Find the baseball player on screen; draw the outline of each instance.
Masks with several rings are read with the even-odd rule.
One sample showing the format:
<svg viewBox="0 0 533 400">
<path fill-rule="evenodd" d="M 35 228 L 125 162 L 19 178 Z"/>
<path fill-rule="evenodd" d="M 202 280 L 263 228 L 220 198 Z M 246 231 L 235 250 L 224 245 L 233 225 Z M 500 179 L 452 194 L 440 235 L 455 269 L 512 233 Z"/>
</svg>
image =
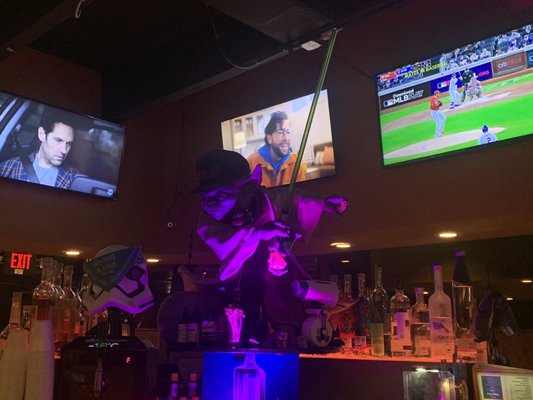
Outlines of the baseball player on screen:
<svg viewBox="0 0 533 400">
<path fill-rule="evenodd" d="M 442 103 L 440 100 L 440 90 L 435 90 L 433 95 L 430 101 L 430 109 L 431 115 L 434 120 L 436 125 L 435 138 L 442 137 L 446 121 L 446 117 L 440 109 Z"/>
<path fill-rule="evenodd" d="M 479 137 L 478 142 L 479 145 L 492 143 L 497 141 L 498 140 L 495 134 L 488 129 L 490 128 L 486 125 L 485 124 L 482 128 L 482 135 Z"/>
<path fill-rule="evenodd" d="M 458 79 L 455 72 L 453 74 L 450 79 L 449 88 L 449 94 L 452 100 L 449 109 L 453 109 L 456 107 L 460 106 L 460 95 L 458 91 Z"/>
</svg>

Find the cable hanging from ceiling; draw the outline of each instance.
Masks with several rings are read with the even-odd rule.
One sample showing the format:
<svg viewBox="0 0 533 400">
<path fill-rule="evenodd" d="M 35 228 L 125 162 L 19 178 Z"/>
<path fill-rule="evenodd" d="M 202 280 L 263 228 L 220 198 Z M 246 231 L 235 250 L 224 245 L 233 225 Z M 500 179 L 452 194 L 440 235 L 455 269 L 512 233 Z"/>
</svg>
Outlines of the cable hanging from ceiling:
<svg viewBox="0 0 533 400">
<path fill-rule="evenodd" d="M 206 5 L 208 11 L 209 21 L 211 27 L 213 32 L 217 47 L 225 61 L 235 68 L 243 70 L 249 70 L 268 62 L 278 58 L 289 53 L 289 51 L 285 48 L 276 54 L 263 59 L 258 59 L 254 60 L 251 64 L 247 65 L 241 65 L 234 61 L 230 58 L 222 45 L 220 38 L 221 36 L 219 31 L 216 26 L 213 13 L 210 6 Z"/>
</svg>

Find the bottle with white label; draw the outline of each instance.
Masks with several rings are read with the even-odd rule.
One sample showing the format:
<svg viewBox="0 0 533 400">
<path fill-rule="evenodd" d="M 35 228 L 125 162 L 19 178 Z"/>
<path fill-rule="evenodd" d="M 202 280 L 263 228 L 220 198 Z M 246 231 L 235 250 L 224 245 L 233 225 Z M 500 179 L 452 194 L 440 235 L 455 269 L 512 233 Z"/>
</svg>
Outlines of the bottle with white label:
<svg viewBox="0 0 533 400">
<path fill-rule="evenodd" d="M 390 301 L 391 327 L 391 351 L 393 356 L 405 356 L 410 355 L 412 350 L 410 334 L 410 306 L 411 306 L 409 298 L 404 294 L 403 285 L 398 283 L 393 296 Z"/>
<path fill-rule="evenodd" d="M 454 334 L 452 314 L 452 303 L 450 297 L 444 293 L 443 287 L 442 268 L 440 264 L 433 264 L 434 274 L 435 292 L 430 296 L 429 301 L 430 334 L 431 336 L 431 356 L 434 358 L 447 359 L 451 360 L 454 350 Z"/>
<path fill-rule="evenodd" d="M 412 346 L 412 352 L 415 357 L 431 357 L 431 340 L 430 335 L 429 314 L 428 307 L 425 303 L 424 298 L 424 289 L 420 287 L 415 288 L 416 302 L 411 309 L 411 318 L 410 322 Z"/>
</svg>

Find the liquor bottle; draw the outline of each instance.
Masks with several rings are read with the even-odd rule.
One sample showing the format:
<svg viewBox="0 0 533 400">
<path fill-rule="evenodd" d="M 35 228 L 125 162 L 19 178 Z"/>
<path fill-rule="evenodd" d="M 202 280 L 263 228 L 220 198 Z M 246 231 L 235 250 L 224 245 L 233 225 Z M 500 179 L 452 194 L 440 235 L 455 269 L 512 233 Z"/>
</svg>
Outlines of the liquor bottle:
<svg viewBox="0 0 533 400">
<path fill-rule="evenodd" d="M 65 305 L 65 295 L 62 286 L 63 264 L 55 262 L 52 268 L 51 278 L 51 282 L 54 287 L 55 293 L 55 299 L 54 303 L 51 307 L 51 317 L 54 334 L 54 340 L 57 345 L 56 348 L 59 349 L 63 342 L 63 324 Z"/>
<path fill-rule="evenodd" d="M 355 344 L 355 327 L 356 323 L 355 319 L 354 300 L 352 294 L 352 274 L 344 274 L 343 279 L 343 291 L 340 297 L 339 303 L 345 307 L 343 311 L 340 312 L 340 337 L 344 344 L 343 349 L 347 351 L 353 351 Z"/>
<path fill-rule="evenodd" d="M 78 300 L 78 311 L 79 327 L 77 327 L 78 333 L 82 336 L 86 334 L 87 330 L 91 328 L 90 324 L 91 318 L 86 311 L 83 305 L 83 298 L 88 292 L 91 285 L 91 279 L 85 271 L 82 276 L 79 289 L 76 293 Z"/>
<path fill-rule="evenodd" d="M 216 332 L 216 316 L 212 306 L 210 307 L 202 319 L 200 326 L 199 341 L 200 345 L 204 346 L 208 346 L 212 344 L 215 338 Z"/>
<path fill-rule="evenodd" d="M 371 303 L 371 334 L 372 354 L 377 356 L 390 355 L 390 323 L 389 300 L 386 290 L 382 287 L 382 268 L 376 265 L 374 269 L 375 277 L 375 287 L 372 292 Z"/>
<path fill-rule="evenodd" d="M 413 355 L 417 357 L 431 357 L 431 343 L 429 319 L 429 312 L 428 307 L 425 303 L 424 298 L 424 289 L 420 287 L 415 288 L 416 301 L 411 310 L 411 318 L 410 322 L 412 346 L 413 350 Z"/>
<path fill-rule="evenodd" d="M 7 326 L 0 332 L 0 360 L 5 347 L 8 337 L 10 330 L 16 329 L 21 327 L 21 321 L 22 299 L 22 292 L 12 292 L 12 301 L 9 322 Z"/>
<path fill-rule="evenodd" d="M 265 372 L 257 365 L 254 353 L 245 353 L 245 361 L 243 365 L 239 366 L 234 369 L 233 384 L 233 400 L 265 400 L 266 396 L 266 379 Z"/>
<path fill-rule="evenodd" d="M 199 307 L 195 306 L 193 310 L 192 318 L 189 319 L 187 326 L 187 337 L 186 341 L 189 345 L 194 347 L 198 345 L 199 341 L 199 335 L 202 316 Z"/>
<path fill-rule="evenodd" d="M 430 296 L 429 301 L 430 335 L 431 333 L 431 354 L 433 358 L 446 359 L 451 359 L 454 351 L 454 339 L 452 313 L 452 306 L 450 297 L 444 293 L 443 286 L 442 270 L 440 264 L 433 264 L 434 274 L 435 292 Z"/>
<path fill-rule="evenodd" d="M 471 329 L 470 331 L 473 315 L 474 302 L 473 295 L 473 290 L 466 262 L 465 261 L 465 251 L 456 251 L 456 260 L 452 280 L 452 285 L 453 307 L 455 323 L 454 326 L 454 331 L 456 339 L 467 338 L 472 338 Z"/>
<path fill-rule="evenodd" d="M 185 345 L 186 342 L 187 344 L 187 329 L 189 321 L 189 319 L 188 310 L 185 306 L 180 320 L 178 323 L 177 336 L 177 341 L 178 345 Z"/>
<path fill-rule="evenodd" d="M 76 325 L 78 324 L 79 312 L 79 307 L 77 295 L 72 288 L 72 280 L 74 271 L 73 269 L 73 265 L 66 265 L 63 270 L 63 291 L 64 295 L 63 302 L 64 300 L 63 334 L 63 342 L 67 343 L 73 340 L 75 336 Z"/>
<path fill-rule="evenodd" d="M 52 276 L 52 272 L 55 262 L 52 258 L 42 258 L 40 262 L 41 272 L 41 281 L 34 289 L 32 297 L 32 304 L 37 306 L 37 320 L 51 320 L 50 309 L 55 303 L 56 293 L 54 286 L 51 281 Z"/>
<path fill-rule="evenodd" d="M 177 400 L 179 397 L 179 392 L 180 394 L 179 387 L 179 373 L 175 372 L 171 373 L 170 382 L 170 386 L 168 399 L 171 400 Z"/>
<path fill-rule="evenodd" d="M 195 372 L 190 372 L 189 378 L 188 391 L 188 397 L 190 398 L 198 396 L 198 374 Z"/>
<path fill-rule="evenodd" d="M 391 327 L 391 352 L 393 356 L 398 356 L 400 357 L 410 355 L 412 351 L 410 333 L 410 310 L 411 306 L 409 298 L 404 293 L 403 287 L 401 283 L 398 283 L 393 296 L 390 301 Z"/>
<path fill-rule="evenodd" d="M 358 297 L 354 306 L 356 323 L 355 328 L 355 333 L 356 349 L 358 353 L 367 353 L 368 346 L 370 345 L 371 341 L 369 326 L 370 320 L 370 310 L 371 306 L 370 301 L 366 293 L 366 277 L 364 273 L 358 273 Z"/>
</svg>

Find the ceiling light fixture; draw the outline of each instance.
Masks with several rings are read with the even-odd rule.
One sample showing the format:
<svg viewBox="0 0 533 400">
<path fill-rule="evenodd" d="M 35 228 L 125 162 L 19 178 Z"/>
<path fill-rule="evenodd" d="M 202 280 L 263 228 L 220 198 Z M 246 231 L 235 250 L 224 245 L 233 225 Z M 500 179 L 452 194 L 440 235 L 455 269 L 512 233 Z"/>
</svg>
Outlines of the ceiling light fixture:
<svg viewBox="0 0 533 400">
<path fill-rule="evenodd" d="M 159 263 L 161 260 L 157 258 L 147 258 L 146 261 L 148 263 Z"/>
<path fill-rule="evenodd" d="M 311 51 L 321 47 L 321 44 L 315 41 L 311 40 L 306 42 L 301 45 L 302 48 L 308 51 Z"/>
<path fill-rule="evenodd" d="M 351 246 L 351 244 L 346 242 L 334 242 L 330 244 L 330 246 L 338 248 L 350 248 Z"/>
<path fill-rule="evenodd" d="M 350 263 L 351 261 L 347 259 L 343 259 L 342 261 L 341 259 L 341 263 L 346 264 L 346 263 Z"/>
<path fill-rule="evenodd" d="M 73 249 L 69 249 L 71 250 L 65 250 L 64 253 L 65 254 L 69 256 L 77 256 L 81 254 L 81 251 Z"/>
<path fill-rule="evenodd" d="M 514 300 L 513 297 L 506 297 L 506 300 L 509 301 L 513 301 Z"/>
<path fill-rule="evenodd" d="M 455 238 L 459 235 L 455 232 L 451 231 L 445 231 L 438 233 L 438 235 L 441 238 L 446 239 Z"/>
<path fill-rule="evenodd" d="M 529 279 L 523 279 L 522 278 L 521 283 L 528 284 L 533 283 L 533 280 Z"/>
</svg>

